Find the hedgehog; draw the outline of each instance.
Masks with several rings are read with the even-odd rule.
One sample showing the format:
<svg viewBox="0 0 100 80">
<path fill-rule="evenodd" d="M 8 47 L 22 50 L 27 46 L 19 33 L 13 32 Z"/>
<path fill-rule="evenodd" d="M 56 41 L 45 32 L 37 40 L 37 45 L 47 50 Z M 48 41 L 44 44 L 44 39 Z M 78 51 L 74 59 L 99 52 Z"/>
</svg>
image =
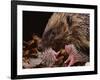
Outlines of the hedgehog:
<svg viewBox="0 0 100 80">
<path fill-rule="evenodd" d="M 77 13 L 71 13 L 55 12 L 57 13 L 53 13 L 48 21 L 43 33 L 42 38 L 42 42 L 41 46 L 44 50 L 50 48 L 50 47 L 57 52 L 58 51 L 63 48 L 65 48 L 66 52 L 66 54 L 68 54 L 69 55 L 68 60 L 65 61 L 65 64 L 71 66 L 78 62 L 80 62 L 84 63 L 89 62 L 89 56 L 90 58 L 89 50 L 89 46 L 90 48 L 89 43 L 90 39 L 88 38 L 90 37 L 89 32 L 90 34 L 89 29 L 89 14 Z M 72 50 L 73 53 L 69 52 L 68 51 L 68 50 Z"/>
</svg>

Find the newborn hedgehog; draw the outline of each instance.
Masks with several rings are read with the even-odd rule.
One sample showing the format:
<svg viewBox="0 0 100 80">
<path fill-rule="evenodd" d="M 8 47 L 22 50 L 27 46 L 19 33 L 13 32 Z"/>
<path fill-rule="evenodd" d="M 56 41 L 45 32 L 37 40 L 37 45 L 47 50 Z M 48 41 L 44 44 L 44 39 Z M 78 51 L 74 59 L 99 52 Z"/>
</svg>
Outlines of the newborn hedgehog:
<svg viewBox="0 0 100 80">
<path fill-rule="evenodd" d="M 56 51 L 58 51 L 63 48 L 64 48 L 67 50 L 67 48 L 67 47 L 65 48 L 65 46 L 73 45 L 69 47 L 68 48 L 71 50 L 71 49 L 76 51 L 77 52 L 72 51 L 74 53 L 69 52 L 68 55 L 69 53 L 69 58 L 67 59 L 70 59 L 65 61 L 65 62 L 67 65 L 69 61 L 70 66 L 73 65 L 78 62 L 88 62 L 89 60 L 89 14 L 73 13 L 53 13 L 53 14 L 49 20 L 44 31 L 42 38 L 42 46 L 44 49 L 52 47 L 50 48 L 52 48 Z M 67 51 L 65 51 L 67 52 L 69 51 Z"/>
</svg>

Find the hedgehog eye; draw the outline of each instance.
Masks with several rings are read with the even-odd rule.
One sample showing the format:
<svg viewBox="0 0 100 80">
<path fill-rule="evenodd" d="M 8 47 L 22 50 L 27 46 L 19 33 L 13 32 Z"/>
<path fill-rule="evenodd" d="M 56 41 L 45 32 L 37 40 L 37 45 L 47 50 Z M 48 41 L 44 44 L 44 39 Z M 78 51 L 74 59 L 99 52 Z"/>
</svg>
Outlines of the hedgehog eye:
<svg viewBox="0 0 100 80">
<path fill-rule="evenodd" d="M 67 16 L 67 20 L 68 26 L 71 26 L 72 24 L 72 17 L 71 16 Z"/>
</svg>

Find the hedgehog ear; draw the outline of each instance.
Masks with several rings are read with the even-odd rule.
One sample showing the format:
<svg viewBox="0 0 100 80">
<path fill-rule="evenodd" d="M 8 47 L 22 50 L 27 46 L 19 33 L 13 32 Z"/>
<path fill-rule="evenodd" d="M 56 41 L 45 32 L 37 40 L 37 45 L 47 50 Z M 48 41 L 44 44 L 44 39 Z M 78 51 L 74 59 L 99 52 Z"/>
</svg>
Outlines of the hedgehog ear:
<svg viewBox="0 0 100 80">
<path fill-rule="evenodd" d="M 66 22 L 67 21 L 69 28 L 72 24 L 72 17 L 71 16 L 67 16 Z"/>
</svg>

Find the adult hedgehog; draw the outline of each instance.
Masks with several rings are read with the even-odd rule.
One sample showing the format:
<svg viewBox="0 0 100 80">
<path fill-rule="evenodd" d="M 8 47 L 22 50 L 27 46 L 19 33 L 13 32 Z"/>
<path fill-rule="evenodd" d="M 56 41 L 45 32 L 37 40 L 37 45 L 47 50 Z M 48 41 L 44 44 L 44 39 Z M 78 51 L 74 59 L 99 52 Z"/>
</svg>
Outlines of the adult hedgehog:
<svg viewBox="0 0 100 80">
<path fill-rule="evenodd" d="M 66 54 L 69 54 L 69 59 L 64 62 L 70 66 L 73 65 L 78 62 L 88 62 L 89 60 L 89 14 L 73 13 L 53 13 L 53 14 L 50 19 L 49 19 L 43 34 L 42 39 L 42 47 L 46 49 L 46 48 L 50 48 L 50 47 L 54 49 L 55 51 L 59 51 L 60 49 L 65 48 L 66 52 Z"/>
</svg>

